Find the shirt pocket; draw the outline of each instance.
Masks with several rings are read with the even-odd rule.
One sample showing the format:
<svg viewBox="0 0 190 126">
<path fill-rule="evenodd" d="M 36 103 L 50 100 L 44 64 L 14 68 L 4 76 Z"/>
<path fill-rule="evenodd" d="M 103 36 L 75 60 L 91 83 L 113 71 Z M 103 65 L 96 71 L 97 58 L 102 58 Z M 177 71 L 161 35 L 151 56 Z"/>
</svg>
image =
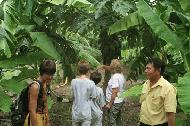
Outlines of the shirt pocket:
<svg viewBox="0 0 190 126">
<path fill-rule="evenodd" d="M 152 109 L 157 111 L 160 110 L 163 106 L 163 100 L 162 96 L 155 96 L 157 97 L 152 97 L 151 100 L 152 106 L 151 104 Z"/>
<path fill-rule="evenodd" d="M 142 93 L 140 97 L 140 103 L 141 103 L 146 100 L 147 94 L 148 93 Z"/>
</svg>

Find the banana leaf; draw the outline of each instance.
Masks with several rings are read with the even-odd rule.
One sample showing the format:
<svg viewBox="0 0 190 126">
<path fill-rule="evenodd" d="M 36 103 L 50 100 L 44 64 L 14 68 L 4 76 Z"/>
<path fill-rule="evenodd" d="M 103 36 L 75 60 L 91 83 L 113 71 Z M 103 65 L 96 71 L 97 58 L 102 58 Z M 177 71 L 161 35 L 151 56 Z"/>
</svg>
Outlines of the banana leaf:
<svg viewBox="0 0 190 126">
<path fill-rule="evenodd" d="M 169 28 L 159 17 L 156 13 L 154 13 L 150 6 L 143 0 L 139 0 L 138 4 L 137 2 L 138 14 L 140 15 L 144 18 L 146 23 L 148 24 L 156 35 L 163 40 L 164 40 L 168 43 L 170 43 L 178 50 L 179 50 L 183 51 L 182 46 L 182 44 L 180 38 L 178 38 L 178 36 L 171 30 Z"/>
<path fill-rule="evenodd" d="M 134 26 L 135 26 L 139 25 L 143 23 L 143 19 L 137 12 L 133 12 L 135 13 L 132 13 L 120 20 L 115 23 L 111 26 L 110 26 L 109 30 L 109 34 L 113 34 L 121 31 L 126 30 L 131 27 Z"/>
<path fill-rule="evenodd" d="M 39 48 L 48 55 L 57 60 L 61 59 L 60 58 L 60 56 L 53 44 L 53 43 L 52 39 L 47 36 L 44 32 L 31 32 L 30 35 L 31 33 L 31 37 L 33 40 L 34 41 L 33 46 L 35 46 Z"/>
<path fill-rule="evenodd" d="M 178 84 L 177 84 L 178 100 L 182 110 L 183 110 L 185 114 L 190 114 L 190 83 L 189 85 L 190 81 L 190 72 L 189 72 L 187 73 L 186 73 L 184 77 L 179 77 Z"/>
</svg>

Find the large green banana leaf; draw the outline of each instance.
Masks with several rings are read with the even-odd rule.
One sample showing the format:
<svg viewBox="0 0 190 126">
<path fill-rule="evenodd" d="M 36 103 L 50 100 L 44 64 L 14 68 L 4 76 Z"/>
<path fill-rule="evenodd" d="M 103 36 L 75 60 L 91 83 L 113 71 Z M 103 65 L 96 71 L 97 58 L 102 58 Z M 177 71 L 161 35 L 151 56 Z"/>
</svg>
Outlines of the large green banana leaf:
<svg viewBox="0 0 190 126">
<path fill-rule="evenodd" d="M 183 52 L 181 40 L 178 37 L 174 32 L 170 30 L 166 24 L 162 21 L 156 13 L 154 13 L 150 6 L 143 0 L 139 0 L 139 2 L 137 4 L 138 11 L 139 15 L 140 15 L 144 18 L 146 22 L 151 28 L 156 35 L 160 38 L 166 41 L 167 42 L 172 44 L 177 50 L 182 50 Z"/>
<path fill-rule="evenodd" d="M 190 15 L 190 1 L 188 0 L 178 0 L 183 10 L 189 13 Z"/>
<path fill-rule="evenodd" d="M 15 31 L 14 31 L 17 25 L 18 23 L 19 25 L 19 23 L 16 17 L 14 16 L 16 16 L 15 12 L 13 8 L 12 2 L 6 1 L 4 4 L 3 8 L 4 14 L 4 21 L 2 23 L 3 27 L 7 30 L 13 34 L 14 34 Z"/>
<path fill-rule="evenodd" d="M 122 93 L 120 97 L 124 97 L 122 98 L 127 97 L 136 96 L 140 96 L 140 93 L 141 95 L 143 85 L 141 84 L 139 84 L 130 88 L 124 92 Z"/>
<path fill-rule="evenodd" d="M 131 27 L 134 26 L 139 25 L 143 23 L 143 19 L 137 12 L 133 12 L 135 13 L 132 13 L 120 20 L 113 24 L 109 29 L 109 34 L 113 34 L 121 31 L 126 30 Z"/>
<path fill-rule="evenodd" d="M 18 81 L 14 79 L 9 79 L 11 80 L 3 80 L 0 82 L 0 86 L 4 87 L 3 88 L 3 89 L 11 91 L 17 94 L 19 94 L 22 90 L 27 84 L 26 81 Z"/>
<path fill-rule="evenodd" d="M 94 67 L 100 66 L 100 64 L 93 56 L 88 53 L 88 51 L 83 50 L 79 52 L 79 58 L 82 60 L 86 60 Z"/>
<path fill-rule="evenodd" d="M 47 2 L 57 5 L 64 4 L 66 0 L 38 0 L 41 2 Z"/>
<path fill-rule="evenodd" d="M 2 49 L 7 58 L 10 58 L 12 54 L 11 53 L 9 46 L 6 39 L 4 37 L 0 36 L 0 52 Z"/>
<path fill-rule="evenodd" d="M 189 72 L 183 77 L 179 77 L 178 84 L 177 84 L 178 100 L 181 107 L 185 114 L 190 114 L 190 72 Z"/>
<path fill-rule="evenodd" d="M 12 103 L 11 99 L 7 94 L 6 96 L 5 92 L 0 89 L 0 110 L 4 111 L 5 112 L 9 112 L 10 110 L 10 106 Z"/>
<path fill-rule="evenodd" d="M 29 53 L 25 55 L 21 55 L 12 57 L 8 59 L 0 60 L 0 67 L 4 68 L 4 69 L 8 68 L 7 69 L 13 68 L 19 65 L 29 65 L 39 62 L 45 58 L 46 58 L 50 57 L 45 54 L 43 53 L 45 52 L 32 52 L 30 53 Z"/>
<path fill-rule="evenodd" d="M 87 7 L 91 5 L 91 3 L 89 1 L 85 0 L 67 0 L 67 5 L 71 6 L 70 5 L 77 7 Z"/>
<path fill-rule="evenodd" d="M 55 48 L 53 44 L 53 43 L 52 39 L 47 36 L 44 32 L 32 32 L 30 33 L 33 40 L 34 41 L 33 45 L 39 48 L 48 55 L 57 60 L 61 59 L 60 58 L 60 55 L 59 54 Z"/>
</svg>

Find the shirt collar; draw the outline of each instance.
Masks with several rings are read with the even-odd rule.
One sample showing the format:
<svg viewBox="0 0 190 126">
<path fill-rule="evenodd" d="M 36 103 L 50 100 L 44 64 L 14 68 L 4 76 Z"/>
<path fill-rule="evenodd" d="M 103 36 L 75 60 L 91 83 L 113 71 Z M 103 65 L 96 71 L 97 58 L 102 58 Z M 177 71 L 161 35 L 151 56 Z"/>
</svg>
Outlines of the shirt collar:
<svg viewBox="0 0 190 126">
<path fill-rule="evenodd" d="M 163 86 L 163 85 L 162 81 L 163 83 L 162 79 L 163 81 L 163 76 L 161 76 L 161 78 L 150 88 L 154 88 L 158 86 Z M 149 87 L 150 85 L 150 80 L 149 82 Z"/>
</svg>

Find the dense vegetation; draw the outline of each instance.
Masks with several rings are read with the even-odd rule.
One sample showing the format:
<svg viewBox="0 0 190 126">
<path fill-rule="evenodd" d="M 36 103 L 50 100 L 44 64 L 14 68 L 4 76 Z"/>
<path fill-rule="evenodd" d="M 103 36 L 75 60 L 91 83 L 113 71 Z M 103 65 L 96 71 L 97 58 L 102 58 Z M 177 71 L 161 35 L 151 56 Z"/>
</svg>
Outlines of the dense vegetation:
<svg viewBox="0 0 190 126">
<path fill-rule="evenodd" d="M 81 59 L 85 59 L 89 61 L 93 67 L 97 67 L 100 63 L 107 64 L 114 58 L 121 58 L 124 64 L 128 65 L 129 73 L 128 79 L 145 79 L 143 75 L 144 67 L 148 58 L 153 57 L 160 57 L 167 65 L 165 76 L 168 80 L 176 85 L 178 92 L 179 111 L 182 111 L 185 115 L 190 115 L 190 96 L 189 92 L 190 88 L 190 0 L 87 0 L 1 0 L 0 11 L 0 69 L 0 109 L 5 112 L 9 112 L 9 107 L 12 102 L 12 98 L 15 94 L 19 94 L 22 89 L 27 83 L 28 79 L 36 77 L 37 73 L 37 69 L 39 62 L 45 58 L 50 58 L 55 60 L 62 65 L 64 72 L 63 76 L 72 79 L 75 75 L 75 64 Z M 132 94 L 140 94 L 139 86 L 132 88 Z"/>
</svg>

